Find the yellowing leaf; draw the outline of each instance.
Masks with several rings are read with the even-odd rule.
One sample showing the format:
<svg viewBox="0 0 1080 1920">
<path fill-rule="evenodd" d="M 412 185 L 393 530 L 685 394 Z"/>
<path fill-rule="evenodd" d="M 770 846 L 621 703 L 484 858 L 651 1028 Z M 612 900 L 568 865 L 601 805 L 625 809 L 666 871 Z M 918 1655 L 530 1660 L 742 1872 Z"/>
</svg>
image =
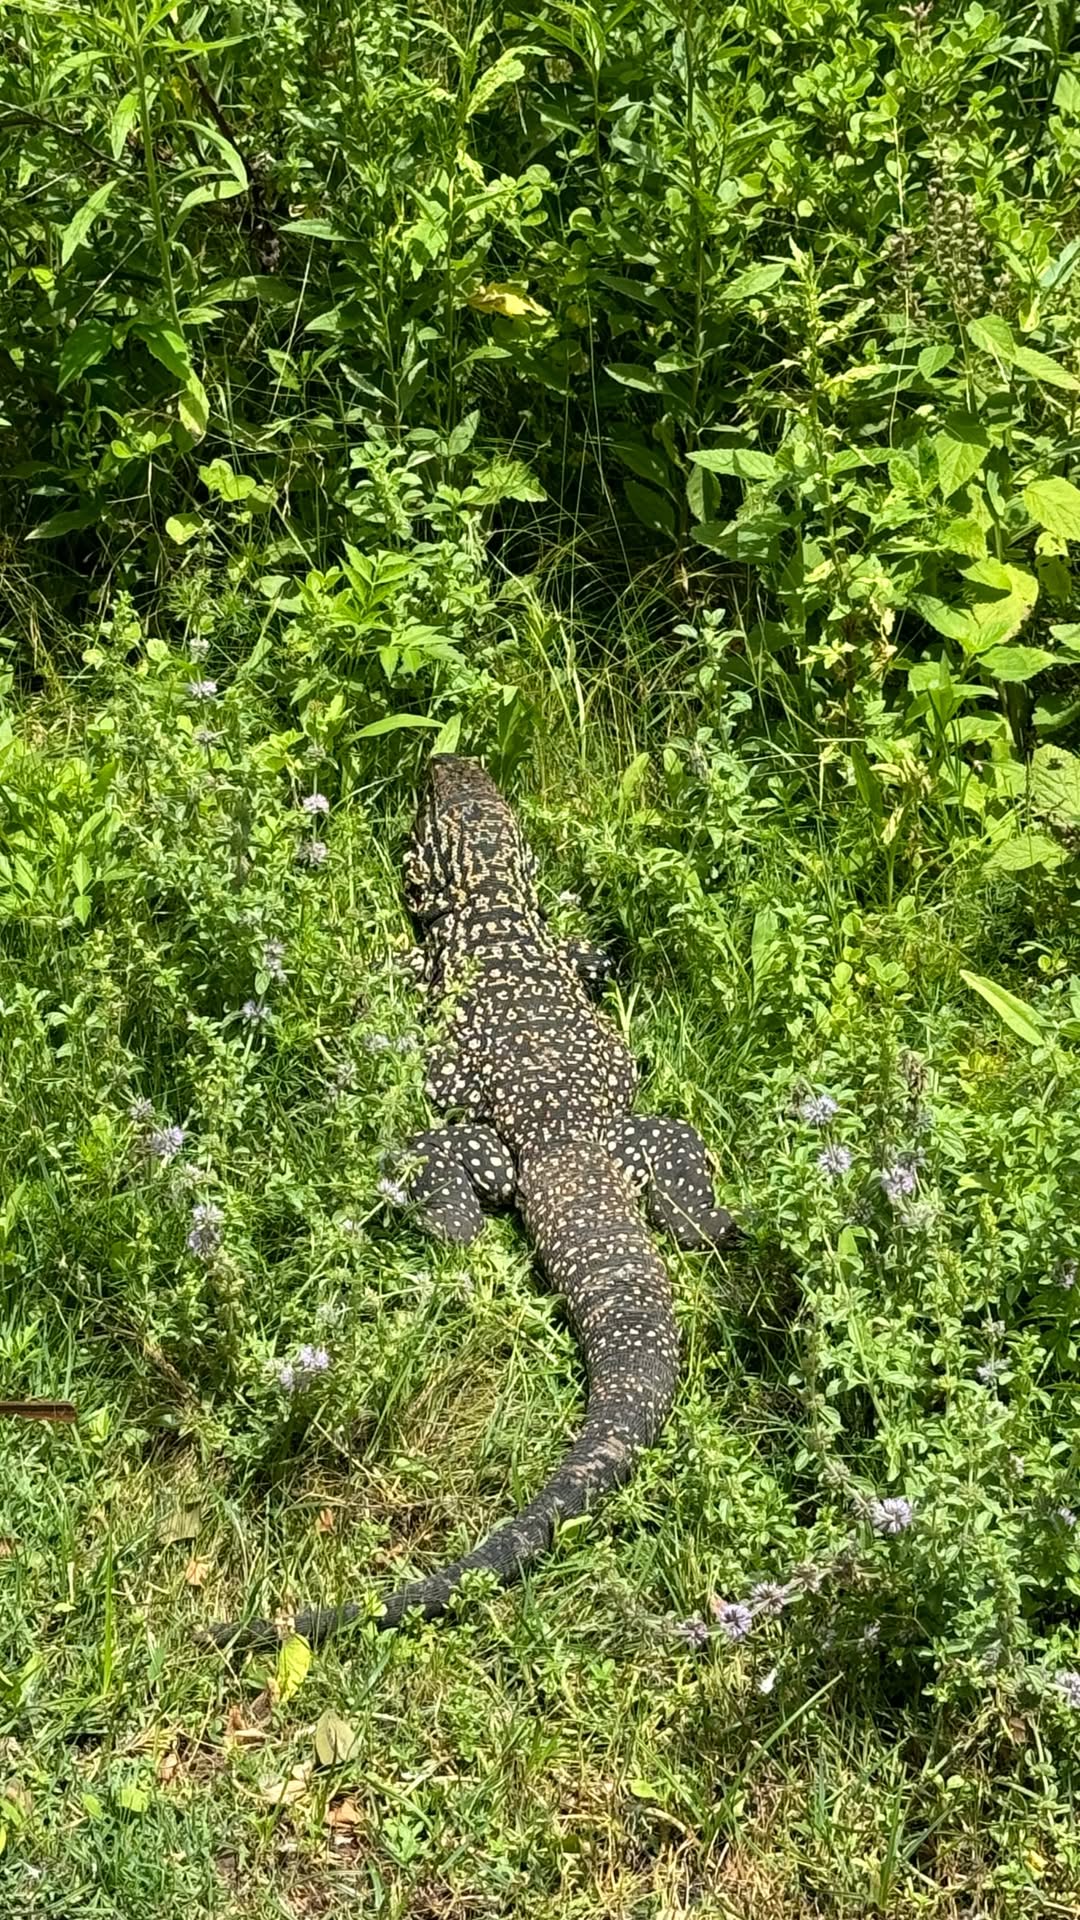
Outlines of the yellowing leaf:
<svg viewBox="0 0 1080 1920">
<path fill-rule="evenodd" d="M 316 1755 L 320 1766 L 329 1767 L 344 1764 L 355 1756 L 359 1743 L 358 1737 L 352 1726 L 331 1709 L 326 1709 L 315 1726 L 314 1739 Z"/>
<path fill-rule="evenodd" d="M 1031 483 L 1024 489 L 1023 500 L 1028 511 L 1042 528 L 1067 540 L 1080 541 L 1080 489 L 1060 475 Z"/>
<path fill-rule="evenodd" d="M 475 310 L 487 313 L 495 313 L 511 319 L 536 318 L 548 318 L 548 310 L 518 288 L 507 283 L 485 283 L 469 295 L 467 304 Z"/>
<path fill-rule="evenodd" d="M 279 1651 L 275 1672 L 275 1689 L 279 1703 L 284 1704 L 299 1690 L 307 1676 L 312 1658 L 312 1647 L 302 1635 L 294 1634 L 286 1640 Z"/>
</svg>

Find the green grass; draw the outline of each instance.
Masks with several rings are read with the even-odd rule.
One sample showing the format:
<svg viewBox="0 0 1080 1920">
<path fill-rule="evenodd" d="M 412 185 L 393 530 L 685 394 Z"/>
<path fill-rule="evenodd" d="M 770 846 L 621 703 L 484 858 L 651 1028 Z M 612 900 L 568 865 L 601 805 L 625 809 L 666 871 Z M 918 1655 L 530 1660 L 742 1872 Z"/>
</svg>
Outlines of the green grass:
<svg viewBox="0 0 1080 1920">
<path fill-rule="evenodd" d="M 1080 66 L 1069 9 L 805 1 L 436 9 L 336 0 L 168 10 L 38 1 L 8 9 L 0 80 L 0 840 L 0 1395 L 71 1396 L 74 1426 L 0 1425 L 0 1909 L 19 1920 L 308 1917 L 999 1920 L 1077 1911 L 1080 1613 L 1077 1345 L 1080 746 L 1077 444 Z M 429 1245 L 379 1191 L 397 1146 L 423 1123 L 424 1018 L 407 965 L 399 860 L 428 749 L 480 753 L 522 814 L 554 926 L 604 943 L 617 963 L 605 1003 L 644 1064 L 641 1106 L 695 1121 L 747 1243 L 729 1258 L 666 1252 L 683 1336 L 683 1382 L 666 1434 L 629 1485 L 507 1595 L 472 1582 L 450 1621 L 388 1637 L 361 1626 L 312 1658 L 231 1665 L 196 1641 L 208 1620 L 380 1593 L 466 1549 L 538 1487 L 576 1429 L 584 1390 L 576 1347 L 511 1218 L 462 1256 Z M 328 1347 L 327 1375 L 290 1395 L 277 1374 L 305 1342 Z M 730 1642 L 719 1609 L 753 1601 L 753 1631 Z"/>
</svg>

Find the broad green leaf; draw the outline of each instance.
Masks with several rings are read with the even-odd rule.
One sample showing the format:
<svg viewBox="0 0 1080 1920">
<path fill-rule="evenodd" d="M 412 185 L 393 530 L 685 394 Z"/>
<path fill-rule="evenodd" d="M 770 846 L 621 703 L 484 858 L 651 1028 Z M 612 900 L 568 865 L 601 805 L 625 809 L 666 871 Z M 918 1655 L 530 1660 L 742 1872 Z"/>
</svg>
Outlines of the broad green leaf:
<svg viewBox="0 0 1080 1920">
<path fill-rule="evenodd" d="M 139 115 L 139 96 L 136 90 L 130 90 L 123 95 L 114 109 L 109 122 L 109 141 L 114 160 L 119 160 L 129 134 L 137 122 Z"/>
<path fill-rule="evenodd" d="M 761 450 L 739 447 L 721 447 L 690 452 L 689 459 L 695 464 L 710 472 L 742 478 L 749 481 L 766 482 L 781 477 L 783 470 L 774 456 Z"/>
<path fill-rule="evenodd" d="M 274 1675 L 278 1701 L 283 1705 L 299 1690 L 307 1676 L 311 1664 L 312 1650 L 308 1641 L 300 1634 L 292 1634 L 280 1647 Z"/>
<path fill-rule="evenodd" d="M 193 371 L 188 346 L 181 333 L 168 323 L 157 321 L 137 322 L 133 330 L 157 360 L 185 386 L 191 379 Z"/>
<path fill-rule="evenodd" d="M 1080 757 L 1054 744 L 1036 748 L 1031 764 L 1031 789 L 1033 802 L 1042 811 L 1059 815 L 1071 822 L 1080 823 Z"/>
<path fill-rule="evenodd" d="M 1037 831 L 1023 831 L 1001 841 L 985 861 L 985 870 L 991 873 L 1022 872 L 1038 866 L 1052 871 L 1067 859 L 1065 849 L 1048 835 Z"/>
<path fill-rule="evenodd" d="M 95 221 L 105 208 L 118 183 L 113 179 L 94 191 L 73 217 L 64 231 L 61 242 L 61 267 L 67 264 L 78 247 L 86 242 Z"/>
<path fill-rule="evenodd" d="M 346 240 L 347 236 L 338 231 L 325 219 L 312 217 L 295 219 L 282 223 L 281 232 L 341 242 Z"/>
<path fill-rule="evenodd" d="M 197 376 L 193 372 L 179 396 L 178 407 L 180 422 L 196 441 L 202 437 L 206 430 L 209 414 L 209 404 L 205 389 Z"/>
<path fill-rule="evenodd" d="M 104 321 L 92 318 L 80 323 L 65 340 L 59 359 L 58 391 L 62 391 L 73 380 L 101 361 L 112 348 L 112 327 Z"/>
<path fill-rule="evenodd" d="M 1058 664 L 1057 657 L 1043 648 L 1021 645 L 1017 646 L 995 646 L 980 655 L 977 663 L 1001 683 L 1022 684 L 1047 668 Z"/>
<path fill-rule="evenodd" d="M 637 519 L 651 531 L 663 534 L 672 539 L 676 538 L 677 528 L 676 512 L 669 498 L 636 481 L 628 481 L 625 485 L 626 498 Z"/>
<path fill-rule="evenodd" d="M 1051 357 L 1030 347 L 1017 346 L 1013 354 L 1013 363 L 1019 370 L 1038 382 L 1069 391 L 1080 391 L 1080 380 Z"/>
<path fill-rule="evenodd" d="M 484 283 L 467 296 L 467 305 L 475 310 L 487 313 L 494 313 L 513 320 L 548 318 L 548 310 L 519 287 L 509 283 Z"/>
<path fill-rule="evenodd" d="M 523 461 L 502 455 L 498 455 L 475 471 L 470 489 L 470 497 L 479 497 L 484 504 L 494 504 L 506 499 L 528 502 L 543 502 L 547 497 L 544 488 L 527 464 Z"/>
<path fill-rule="evenodd" d="M 1053 96 L 1053 105 L 1065 114 L 1080 116 L 1080 74 L 1069 70 L 1064 70 L 1059 74 Z"/>
<path fill-rule="evenodd" d="M 1017 348 L 1012 331 L 1008 324 L 1000 315 L 992 314 L 968 322 L 966 330 L 974 345 L 979 349 L 1008 364 L 1012 363 Z"/>
<path fill-rule="evenodd" d="M 440 728 L 442 723 L 430 716 L 410 714 L 395 714 L 386 716 L 359 729 L 355 738 L 374 738 L 402 729 L 429 728 Z"/>
<path fill-rule="evenodd" d="M 781 945 L 779 939 L 779 918 L 772 907 L 764 906 L 757 910 L 754 919 L 751 938 L 751 966 L 755 989 L 759 989 L 767 976 L 774 970 L 781 953 Z"/>
<path fill-rule="evenodd" d="M 954 719 L 950 729 L 961 744 L 982 744 L 988 741 L 1005 735 L 1005 722 L 1002 716 L 971 715 Z"/>
<path fill-rule="evenodd" d="M 726 284 L 718 287 L 717 294 L 724 305 L 735 305 L 768 291 L 779 282 L 788 270 L 788 262 L 762 263 L 746 269 Z"/>
<path fill-rule="evenodd" d="M 1023 500 L 1028 511 L 1042 528 L 1067 540 L 1080 540 L 1080 489 L 1059 475 L 1030 483 L 1023 491 Z"/>
<path fill-rule="evenodd" d="M 970 641 L 972 634 L 972 623 L 970 615 L 966 610 L 950 606 L 933 596 L 925 595 L 915 595 L 912 602 L 915 609 L 932 628 L 946 637 L 963 642 Z"/>
<path fill-rule="evenodd" d="M 1038 1016 L 1019 998 L 987 977 L 960 968 L 961 979 L 987 1002 L 1006 1026 L 1032 1046 L 1041 1045 L 1044 1037 Z"/>
<path fill-rule="evenodd" d="M 955 353 L 955 348 L 945 344 L 934 344 L 925 348 L 919 353 L 917 364 L 919 373 L 928 380 L 950 363 Z"/>
<path fill-rule="evenodd" d="M 461 734 L 462 722 L 462 715 L 458 713 L 451 716 L 441 727 L 432 745 L 431 750 L 433 754 L 453 754 L 457 752 Z"/>
<path fill-rule="evenodd" d="M 68 532 L 87 526 L 100 518 L 101 509 L 99 504 L 95 503 L 59 511 L 31 530 L 25 537 L 33 541 L 59 537 Z"/>
<path fill-rule="evenodd" d="M 989 448 L 989 439 L 981 423 L 971 415 L 958 410 L 948 414 L 942 431 L 933 438 L 932 445 L 937 458 L 940 490 L 946 499 L 966 484 L 982 466 Z"/>
<path fill-rule="evenodd" d="M 525 63 L 514 49 L 506 49 L 480 77 L 471 93 L 466 110 L 466 118 L 470 119 L 488 105 L 494 96 L 506 86 L 516 83 L 526 73 Z"/>
</svg>

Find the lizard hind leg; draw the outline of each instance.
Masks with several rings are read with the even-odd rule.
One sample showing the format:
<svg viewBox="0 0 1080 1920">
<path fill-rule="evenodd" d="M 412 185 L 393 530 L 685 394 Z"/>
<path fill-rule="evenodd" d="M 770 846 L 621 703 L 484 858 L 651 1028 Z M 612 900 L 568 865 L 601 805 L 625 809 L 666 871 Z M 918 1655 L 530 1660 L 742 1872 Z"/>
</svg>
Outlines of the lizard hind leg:
<svg viewBox="0 0 1080 1920">
<path fill-rule="evenodd" d="M 480 1234 L 483 1226 L 482 1204 L 496 1206 L 512 1199 L 515 1183 L 515 1168 L 497 1133 L 488 1127 L 464 1124 L 426 1131 L 407 1142 L 407 1156 L 420 1163 L 408 1182 L 408 1191 L 422 1229 L 434 1237 L 467 1246 Z"/>
<path fill-rule="evenodd" d="M 643 1189 L 648 1216 L 656 1227 L 670 1234 L 679 1246 L 687 1250 L 732 1245 L 742 1237 L 730 1213 L 715 1204 L 712 1175 L 704 1142 L 690 1123 L 669 1117 L 626 1115 L 617 1125 L 608 1144 L 614 1158 L 634 1184 Z"/>
</svg>

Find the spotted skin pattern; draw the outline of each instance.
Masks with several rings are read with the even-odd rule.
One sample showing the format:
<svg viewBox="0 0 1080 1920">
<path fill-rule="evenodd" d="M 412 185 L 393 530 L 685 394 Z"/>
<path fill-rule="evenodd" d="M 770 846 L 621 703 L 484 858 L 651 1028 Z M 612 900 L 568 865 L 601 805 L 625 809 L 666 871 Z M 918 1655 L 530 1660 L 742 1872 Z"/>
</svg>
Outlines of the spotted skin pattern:
<svg viewBox="0 0 1080 1920">
<path fill-rule="evenodd" d="M 640 1215 L 640 1195 L 652 1220 L 684 1247 L 725 1246 L 738 1238 L 732 1218 L 715 1204 L 704 1144 L 686 1122 L 631 1114 L 637 1072 L 628 1048 L 591 1000 L 607 973 L 606 956 L 584 943 L 554 941 L 541 915 L 535 891 L 533 858 L 503 797 L 479 764 L 456 756 L 433 756 L 406 863 L 406 898 L 423 936 L 423 978 L 445 1017 L 446 1040 L 430 1059 L 427 1091 L 452 1124 L 420 1134 L 407 1146 L 413 1172 L 410 1193 L 421 1226 L 441 1238 L 467 1246 L 483 1228 L 483 1207 L 516 1202 L 548 1278 L 565 1299 L 589 1374 L 587 1411 L 581 1435 L 535 1499 L 470 1553 L 438 1573 L 404 1587 L 386 1601 L 376 1625 L 393 1628 L 409 1613 L 441 1615 L 466 1570 L 485 1568 L 508 1584 L 548 1549 L 557 1521 L 580 1513 L 629 1478 L 636 1455 L 655 1441 L 670 1410 L 678 1376 L 678 1341 L 668 1278 Z M 360 1608 L 347 1604 L 304 1612 L 287 1624 L 315 1643 L 358 1616 Z M 210 1629 L 214 1642 L 243 1648 L 276 1644 L 283 1628 L 257 1621 Z"/>
</svg>

